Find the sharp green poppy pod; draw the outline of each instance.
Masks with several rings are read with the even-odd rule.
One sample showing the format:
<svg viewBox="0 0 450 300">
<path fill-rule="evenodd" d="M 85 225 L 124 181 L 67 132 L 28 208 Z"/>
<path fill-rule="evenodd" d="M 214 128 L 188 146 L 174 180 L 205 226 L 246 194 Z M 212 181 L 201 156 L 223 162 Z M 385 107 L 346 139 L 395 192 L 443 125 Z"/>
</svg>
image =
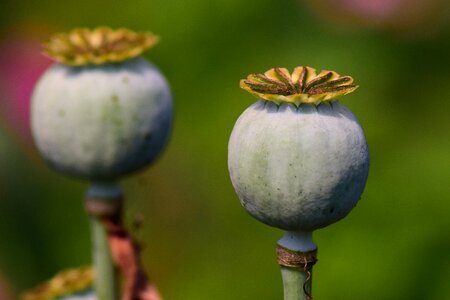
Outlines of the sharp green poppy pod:
<svg viewBox="0 0 450 300">
<path fill-rule="evenodd" d="M 367 144 L 361 127 L 351 111 L 335 100 L 335 97 L 351 92 L 356 88 L 350 77 L 341 77 L 336 72 L 324 71 L 316 76 L 314 68 L 298 67 L 292 75 L 285 69 L 273 69 L 263 74 L 250 75 L 248 79 L 241 82 L 243 88 L 261 98 L 252 105 L 240 116 L 233 129 L 229 143 L 229 152 L 228 161 L 231 180 L 244 208 L 253 216 L 262 222 L 282 229 L 296 231 L 309 231 L 326 226 L 344 217 L 355 206 L 363 191 L 368 174 L 369 160 Z"/>
<path fill-rule="evenodd" d="M 167 81 L 156 67 L 140 56 L 141 52 L 157 42 L 157 37 L 147 33 L 136 33 L 123 29 L 115 31 L 108 28 L 100 28 L 93 30 L 77 29 L 66 35 L 56 35 L 46 46 L 46 54 L 58 62 L 49 68 L 40 79 L 34 90 L 32 98 L 32 131 L 37 146 L 44 159 L 53 167 L 67 174 L 94 180 L 112 180 L 136 170 L 143 168 L 154 160 L 162 150 L 168 138 L 172 119 L 172 96 Z"/>
<path fill-rule="evenodd" d="M 277 260 L 281 267 L 285 299 L 311 299 L 311 281 L 312 267 L 316 261 L 317 248 L 312 239 L 313 230 L 324 227 L 337 221 L 347 215 L 359 200 L 367 180 L 369 165 L 369 154 L 363 131 L 356 118 L 349 109 L 337 102 L 336 98 L 354 91 L 357 87 L 350 76 L 342 76 L 332 71 L 323 71 L 317 75 L 315 69 L 308 67 L 296 67 L 292 74 L 286 69 L 280 68 L 271 69 L 263 74 L 253 74 L 241 81 L 241 87 L 259 98 L 257 102 L 250 106 L 239 118 L 234 127 L 230 138 L 228 150 L 228 165 L 232 183 L 242 204 L 248 213 L 265 224 L 286 230 L 284 237 L 277 244 Z"/>
</svg>

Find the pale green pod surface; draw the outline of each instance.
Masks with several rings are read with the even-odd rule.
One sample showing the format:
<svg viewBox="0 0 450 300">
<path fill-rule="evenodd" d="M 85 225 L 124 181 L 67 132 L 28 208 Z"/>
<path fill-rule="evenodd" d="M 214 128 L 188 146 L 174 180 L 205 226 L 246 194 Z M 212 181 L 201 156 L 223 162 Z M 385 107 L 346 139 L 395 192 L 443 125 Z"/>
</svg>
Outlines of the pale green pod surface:
<svg viewBox="0 0 450 300">
<path fill-rule="evenodd" d="M 45 160 L 53 167 L 67 174 L 94 180 L 106 180 L 113 179 L 144 167 L 153 161 L 164 147 L 169 135 L 172 118 L 172 98 L 168 83 L 156 67 L 140 57 L 121 62 L 92 65 L 72 66 L 56 64 L 49 68 L 37 84 L 32 97 L 32 131 L 38 148 Z"/>
<path fill-rule="evenodd" d="M 286 230 L 309 231 L 326 226 L 337 221 L 347 215 L 360 199 L 368 175 L 369 163 L 368 149 L 362 128 L 350 110 L 336 101 L 316 104 L 296 104 L 283 102 L 279 105 L 269 101 L 259 100 L 242 114 L 235 125 L 230 138 L 228 162 L 231 180 L 244 208 L 257 219 L 266 224 Z"/>
</svg>

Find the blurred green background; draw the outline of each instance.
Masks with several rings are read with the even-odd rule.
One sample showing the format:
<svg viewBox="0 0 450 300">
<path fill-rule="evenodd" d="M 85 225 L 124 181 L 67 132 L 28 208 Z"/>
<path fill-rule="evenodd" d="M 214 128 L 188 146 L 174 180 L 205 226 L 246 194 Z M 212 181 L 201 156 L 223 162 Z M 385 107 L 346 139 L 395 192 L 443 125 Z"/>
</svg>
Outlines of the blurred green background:
<svg viewBox="0 0 450 300">
<path fill-rule="evenodd" d="M 381 1 L 323 0 L 317 2 L 300 0 L 270 1 L 206 0 L 184 1 L 157 0 L 147 1 L 64 0 L 19 1 L 3 0 L 0 6 L 0 273 L 1 283 L 13 293 L 19 293 L 54 275 L 60 269 L 88 264 L 90 260 L 90 239 L 82 199 L 88 183 L 62 176 L 51 170 L 39 159 L 30 138 L 27 117 L 29 94 L 36 79 L 49 62 L 39 55 L 39 43 L 53 33 L 81 26 L 90 27 L 101 25 L 151 31 L 161 36 L 161 43 L 145 54 L 168 77 L 175 99 L 176 117 L 171 140 L 162 158 L 146 171 L 126 178 L 122 183 L 127 195 L 127 218 L 130 222 L 137 213 L 145 217 L 144 226 L 134 233 L 144 245 L 144 264 L 166 299 L 282 299 L 282 283 L 275 257 L 275 243 L 283 235 L 281 231 L 258 223 L 243 210 L 229 180 L 227 166 L 227 142 L 236 118 L 256 99 L 239 89 L 238 81 L 249 73 L 262 72 L 275 66 L 292 68 L 300 64 L 354 76 L 361 89 L 341 101 L 357 115 L 366 133 L 371 156 L 371 168 L 366 188 L 359 206 L 345 219 L 314 234 L 319 248 L 319 261 L 314 270 L 314 299 L 450 299 L 450 29 L 447 23 L 449 7 L 445 0 Z M 411 3 L 422 4 L 407 15 Z"/>
</svg>

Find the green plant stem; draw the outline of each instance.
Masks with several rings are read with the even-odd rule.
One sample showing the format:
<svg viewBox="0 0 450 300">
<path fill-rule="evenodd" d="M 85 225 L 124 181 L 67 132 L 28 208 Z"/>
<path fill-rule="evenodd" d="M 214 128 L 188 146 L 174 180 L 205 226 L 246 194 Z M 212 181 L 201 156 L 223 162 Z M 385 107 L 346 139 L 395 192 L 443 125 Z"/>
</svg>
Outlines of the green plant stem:
<svg viewBox="0 0 450 300">
<path fill-rule="evenodd" d="M 306 290 L 310 296 L 311 294 L 311 276 L 308 281 L 308 275 L 302 267 L 288 267 L 281 264 L 281 270 L 284 292 L 284 300 L 310 300 L 305 292 L 303 288 L 305 281 L 306 283 Z M 283 238 L 278 241 L 278 245 L 290 250 L 290 251 L 301 252 L 305 253 L 316 250 L 318 248 L 312 239 L 312 232 L 291 231 L 287 231 L 283 237 Z M 307 267 L 312 277 L 312 265 Z"/>
<path fill-rule="evenodd" d="M 309 300 L 304 292 L 303 287 L 304 282 L 307 280 L 307 275 L 302 269 L 298 268 L 292 268 L 281 266 L 281 272 L 283 281 L 284 295 L 284 300 Z M 311 278 L 308 282 L 306 287 L 308 292 L 311 294 Z M 310 268 L 310 272 L 312 272 L 312 268 Z"/>
<path fill-rule="evenodd" d="M 92 252 L 95 275 L 95 289 L 98 300 L 117 300 L 119 291 L 117 271 L 112 260 L 110 247 L 106 230 L 104 225 L 103 218 L 115 215 L 120 214 L 121 203 L 122 199 L 122 190 L 114 183 L 93 183 L 86 195 L 86 207 L 87 211 L 90 216 L 90 223 L 92 243 Z"/>
<path fill-rule="evenodd" d="M 91 216 L 90 221 L 93 249 L 93 259 L 95 274 L 95 289 L 98 300 L 111 300 L 118 299 L 117 295 L 116 278 L 115 269 L 112 260 L 106 232 L 102 223 L 97 217 Z"/>
</svg>

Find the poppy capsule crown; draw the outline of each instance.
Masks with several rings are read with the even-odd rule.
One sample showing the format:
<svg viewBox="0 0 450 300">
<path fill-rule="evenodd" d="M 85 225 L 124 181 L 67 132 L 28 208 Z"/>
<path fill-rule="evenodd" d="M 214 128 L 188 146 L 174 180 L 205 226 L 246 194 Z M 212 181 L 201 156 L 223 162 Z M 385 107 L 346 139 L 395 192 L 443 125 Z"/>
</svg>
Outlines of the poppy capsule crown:
<svg viewBox="0 0 450 300">
<path fill-rule="evenodd" d="M 240 87 L 257 97 L 266 100 L 278 103 L 283 102 L 294 103 L 298 105 L 301 103 L 312 103 L 317 104 L 324 101 L 331 101 L 339 97 L 350 93 L 357 89 L 357 85 L 353 84 L 353 78 L 349 76 L 341 76 L 337 73 L 333 71 L 321 71 L 317 76 L 315 68 L 299 66 L 295 68 L 291 75 L 286 68 L 274 68 L 269 70 L 263 74 L 250 74 L 247 78 L 240 81 Z"/>
<path fill-rule="evenodd" d="M 43 53 L 51 59 L 66 65 L 75 66 L 80 66 L 90 64 L 99 65 L 114 62 L 119 62 L 139 56 L 146 50 L 158 43 L 160 38 L 149 32 L 134 32 L 124 28 L 116 30 L 106 27 L 100 27 L 92 30 L 85 28 L 78 28 L 73 30 L 69 33 L 62 33 L 54 35 L 44 46 Z"/>
</svg>

